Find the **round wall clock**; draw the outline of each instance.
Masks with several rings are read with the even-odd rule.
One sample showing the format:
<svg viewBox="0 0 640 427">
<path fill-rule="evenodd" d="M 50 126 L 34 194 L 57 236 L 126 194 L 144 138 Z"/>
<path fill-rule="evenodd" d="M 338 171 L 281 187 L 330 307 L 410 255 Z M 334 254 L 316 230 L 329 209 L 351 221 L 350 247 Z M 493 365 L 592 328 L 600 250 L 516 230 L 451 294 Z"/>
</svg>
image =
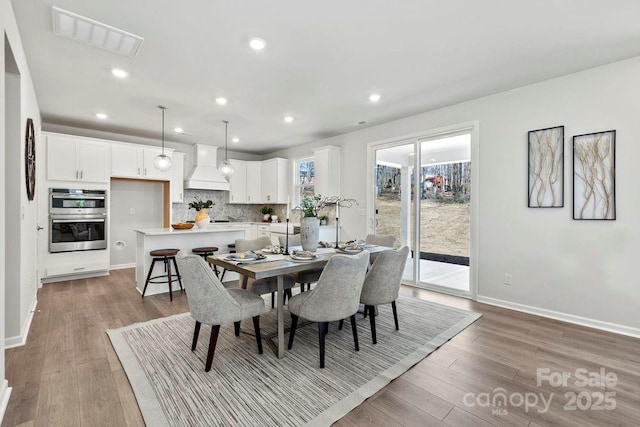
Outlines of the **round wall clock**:
<svg viewBox="0 0 640 427">
<path fill-rule="evenodd" d="M 35 190 L 36 170 L 35 136 L 34 127 L 32 118 L 28 118 L 26 123 L 25 140 L 25 178 L 28 200 L 32 201 L 34 198 Z"/>
</svg>

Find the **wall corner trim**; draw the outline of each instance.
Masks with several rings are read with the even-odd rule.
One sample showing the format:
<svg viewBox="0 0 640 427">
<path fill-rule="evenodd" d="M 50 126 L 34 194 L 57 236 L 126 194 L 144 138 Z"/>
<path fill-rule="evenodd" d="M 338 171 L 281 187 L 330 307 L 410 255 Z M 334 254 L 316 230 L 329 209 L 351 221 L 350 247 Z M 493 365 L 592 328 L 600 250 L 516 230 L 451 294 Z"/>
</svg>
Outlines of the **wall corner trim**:
<svg viewBox="0 0 640 427">
<path fill-rule="evenodd" d="M 640 338 L 640 328 L 635 328 L 627 326 L 569 314 L 537 307 L 522 304 L 493 298 L 479 295 L 477 295 L 477 302 L 501 307 L 557 320 L 610 332 L 633 337 Z"/>
<path fill-rule="evenodd" d="M 37 304 L 37 297 L 35 294 L 33 301 L 29 310 L 29 313 L 25 322 L 23 326 L 21 334 L 17 336 L 9 337 L 5 337 L 4 347 L 5 349 L 22 346 L 26 344 L 27 338 L 33 318 Z"/>
<path fill-rule="evenodd" d="M 8 387 L 8 382 L 5 378 L 0 384 L 0 422 L 3 420 L 8 404 L 12 389 L 11 387 Z"/>
</svg>

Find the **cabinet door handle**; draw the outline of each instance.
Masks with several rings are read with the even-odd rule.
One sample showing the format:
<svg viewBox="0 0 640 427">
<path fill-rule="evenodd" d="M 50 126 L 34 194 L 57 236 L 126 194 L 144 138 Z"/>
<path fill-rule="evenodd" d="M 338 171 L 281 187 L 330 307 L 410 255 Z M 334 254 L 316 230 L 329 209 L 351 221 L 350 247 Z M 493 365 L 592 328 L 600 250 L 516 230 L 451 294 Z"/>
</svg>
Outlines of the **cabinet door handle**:
<svg viewBox="0 0 640 427">
<path fill-rule="evenodd" d="M 146 177 L 147 173 L 147 169 L 145 166 L 144 170 L 144 174 Z"/>
<path fill-rule="evenodd" d="M 137 175 L 140 175 L 141 173 L 140 167 L 138 167 L 137 170 Z"/>
<path fill-rule="evenodd" d="M 75 173 L 75 178 L 78 179 L 79 177 L 79 172 L 77 169 Z"/>
<path fill-rule="evenodd" d="M 180 193 L 179 198 L 179 200 L 183 200 L 183 196 L 182 193 Z"/>
<path fill-rule="evenodd" d="M 270 195 L 267 195 L 267 200 L 270 201 Z"/>
<path fill-rule="evenodd" d="M 234 199 L 234 197 L 232 194 L 231 196 L 231 201 L 235 200 Z"/>
<path fill-rule="evenodd" d="M 74 270 L 72 271 L 80 271 L 85 269 L 87 267 L 77 267 L 72 269 Z"/>
<path fill-rule="evenodd" d="M 83 179 L 83 172 L 81 169 L 80 174 L 80 179 Z"/>
<path fill-rule="evenodd" d="M 247 198 L 249 202 L 250 200 L 250 196 L 248 194 Z"/>
</svg>

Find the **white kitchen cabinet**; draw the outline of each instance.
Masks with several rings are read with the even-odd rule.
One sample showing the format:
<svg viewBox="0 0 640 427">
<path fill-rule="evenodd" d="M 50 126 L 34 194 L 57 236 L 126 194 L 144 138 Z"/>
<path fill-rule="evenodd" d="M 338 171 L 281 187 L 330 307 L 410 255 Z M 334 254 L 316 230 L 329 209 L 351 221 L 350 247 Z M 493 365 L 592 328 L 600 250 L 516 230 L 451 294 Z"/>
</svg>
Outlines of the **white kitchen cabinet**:
<svg viewBox="0 0 640 427">
<path fill-rule="evenodd" d="M 171 181 L 173 176 L 172 168 L 168 171 L 160 171 L 155 168 L 153 162 L 156 156 L 162 153 L 162 149 L 155 147 L 148 147 L 137 144 L 119 143 L 113 143 L 112 146 L 111 176 L 121 178 L 147 179 L 156 180 Z M 165 154 L 172 158 L 172 149 L 165 149 Z"/>
<path fill-rule="evenodd" d="M 171 168 L 172 174 L 172 178 L 170 183 L 171 203 L 183 203 L 184 199 L 184 158 L 185 154 L 180 152 L 172 152 L 172 159 L 173 163 Z"/>
<path fill-rule="evenodd" d="M 247 203 L 247 168 L 246 161 L 232 159 L 228 159 L 234 168 L 234 173 L 229 178 L 230 189 L 229 194 L 229 203 Z"/>
<path fill-rule="evenodd" d="M 262 203 L 272 204 L 273 203 L 287 203 L 288 175 L 288 160 L 281 158 L 274 158 L 262 162 L 262 172 L 261 170 L 262 180 L 261 190 L 262 196 Z"/>
<path fill-rule="evenodd" d="M 340 180 L 341 174 L 341 148 L 334 146 L 325 146 L 313 150 L 314 154 L 314 166 L 315 170 L 314 193 L 328 197 L 341 195 L 340 188 L 341 184 Z"/>
<path fill-rule="evenodd" d="M 246 183 L 247 203 L 268 203 L 262 198 L 261 171 L 264 170 L 263 162 L 257 161 L 247 161 L 246 164 L 247 169 L 246 178 Z"/>
<path fill-rule="evenodd" d="M 80 137 L 61 135 L 47 135 L 47 176 L 48 180 L 89 182 L 98 183 L 109 183 L 109 172 L 108 168 L 110 157 L 110 146 L 106 143 Z"/>
</svg>

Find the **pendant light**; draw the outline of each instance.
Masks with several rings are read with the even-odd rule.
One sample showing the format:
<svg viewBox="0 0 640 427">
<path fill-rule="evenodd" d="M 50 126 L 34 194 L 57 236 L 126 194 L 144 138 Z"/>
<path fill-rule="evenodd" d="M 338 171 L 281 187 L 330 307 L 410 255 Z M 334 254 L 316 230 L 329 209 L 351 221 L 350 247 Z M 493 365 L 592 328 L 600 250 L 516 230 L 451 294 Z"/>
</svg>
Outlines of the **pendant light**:
<svg viewBox="0 0 640 427">
<path fill-rule="evenodd" d="M 154 158 L 154 167 L 161 171 L 167 171 L 171 169 L 172 165 L 172 161 L 170 157 L 164 154 L 164 140 L 165 118 L 165 110 L 168 108 L 164 106 L 158 106 L 158 108 L 162 110 L 162 153 L 158 155 Z"/>
<path fill-rule="evenodd" d="M 225 123 L 225 160 L 219 165 L 218 169 L 223 176 L 228 177 L 233 174 L 234 170 L 232 165 L 228 159 L 228 128 L 229 120 L 223 120 L 223 123 Z"/>
</svg>

